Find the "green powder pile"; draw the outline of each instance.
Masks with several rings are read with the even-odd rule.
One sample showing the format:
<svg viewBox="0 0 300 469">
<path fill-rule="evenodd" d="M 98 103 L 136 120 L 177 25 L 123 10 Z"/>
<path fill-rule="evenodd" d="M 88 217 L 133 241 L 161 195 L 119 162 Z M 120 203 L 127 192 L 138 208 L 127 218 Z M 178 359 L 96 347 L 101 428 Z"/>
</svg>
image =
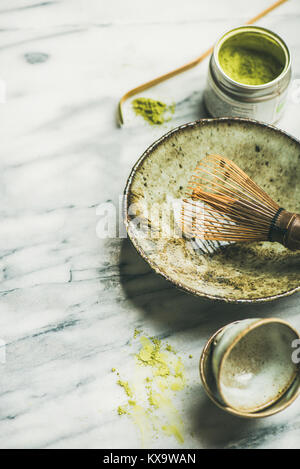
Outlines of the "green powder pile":
<svg viewBox="0 0 300 469">
<path fill-rule="evenodd" d="M 149 338 L 145 336 L 139 336 L 139 342 L 140 346 L 138 351 L 135 355 L 135 363 L 134 376 L 131 383 L 118 379 L 117 384 L 123 388 L 127 399 L 126 403 L 118 407 L 117 411 L 119 415 L 126 415 L 130 417 L 140 430 L 143 443 L 153 435 L 158 436 L 160 431 L 169 436 L 174 436 L 179 443 L 184 443 L 183 432 L 183 423 L 174 401 L 174 396 L 185 388 L 186 382 L 184 371 L 184 367 L 181 359 L 169 344 L 164 344 L 159 340 L 155 338 Z M 140 334 L 134 333 L 134 340 Z"/>
<path fill-rule="evenodd" d="M 160 125 L 170 120 L 172 115 L 175 110 L 175 104 L 170 106 L 160 101 L 155 100 L 148 98 L 136 98 L 132 102 L 133 109 L 137 115 L 141 115 L 146 121 L 152 125 Z"/>
<path fill-rule="evenodd" d="M 225 45 L 220 49 L 219 56 L 219 61 L 222 68 L 227 75 L 234 80 L 240 83 L 251 85 L 261 85 L 269 82 L 276 78 L 282 71 L 283 67 L 279 61 L 270 54 L 241 47 L 232 45 Z"/>
</svg>

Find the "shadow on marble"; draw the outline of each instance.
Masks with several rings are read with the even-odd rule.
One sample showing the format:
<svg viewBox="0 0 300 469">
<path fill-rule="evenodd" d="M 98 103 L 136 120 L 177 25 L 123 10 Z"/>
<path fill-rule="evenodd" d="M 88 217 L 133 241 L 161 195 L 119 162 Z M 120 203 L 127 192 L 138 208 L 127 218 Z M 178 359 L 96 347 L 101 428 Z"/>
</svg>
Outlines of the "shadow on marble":
<svg viewBox="0 0 300 469">
<path fill-rule="evenodd" d="M 199 440 L 199 442 L 207 448 L 224 448 L 233 441 L 239 440 L 241 436 L 250 432 L 257 426 L 257 421 L 243 419 L 226 413 L 220 409 L 213 403 L 209 399 L 205 394 L 198 401 L 192 400 L 192 404 L 188 410 L 187 409 L 192 434 L 194 439 Z"/>
<path fill-rule="evenodd" d="M 201 325 L 201 336 L 207 338 L 219 328 L 228 323 L 236 320 L 254 317 L 262 317 L 279 316 L 287 309 L 290 302 L 299 300 L 299 294 L 263 304 L 227 304 L 221 301 L 213 301 L 194 296 L 178 289 L 162 277 L 154 272 L 146 262 L 136 251 L 129 239 L 122 239 L 120 258 L 120 280 L 126 299 L 134 305 L 140 312 L 142 321 L 148 320 L 154 322 L 156 327 L 162 329 L 162 333 L 167 328 L 171 334 L 176 332 L 186 330 L 191 334 L 200 333 L 194 328 Z"/>
<path fill-rule="evenodd" d="M 194 92 L 181 101 L 176 104 L 176 108 L 173 120 L 176 121 L 180 120 L 179 125 L 188 122 L 195 120 L 199 120 L 204 118 L 208 118 L 213 117 L 209 113 L 205 105 L 203 97 L 203 93 L 198 91 L 194 91 Z M 203 86 L 204 88 L 205 81 L 203 81 Z"/>
</svg>

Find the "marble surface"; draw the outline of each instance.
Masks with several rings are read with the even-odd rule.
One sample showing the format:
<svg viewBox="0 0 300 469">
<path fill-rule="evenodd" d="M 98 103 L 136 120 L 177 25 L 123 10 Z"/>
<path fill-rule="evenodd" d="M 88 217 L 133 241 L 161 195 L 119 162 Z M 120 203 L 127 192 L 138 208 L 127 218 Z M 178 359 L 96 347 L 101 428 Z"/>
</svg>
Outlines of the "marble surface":
<svg viewBox="0 0 300 469">
<path fill-rule="evenodd" d="M 250 306 L 233 306 L 201 300 L 179 291 L 152 272 L 131 246 L 127 239 L 117 237 L 100 239 L 96 229 L 101 217 L 100 204 L 107 203 L 117 206 L 132 165 L 149 144 L 172 127 L 205 116 L 202 97 L 208 62 L 148 92 L 147 96 L 177 103 L 174 119 L 162 127 L 153 128 L 131 114 L 129 106 L 125 106 L 126 125 L 121 129 L 115 125 L 115 112 L 118 99 L 128 89 L 184 63 L 208 48 L 224 30 L 244 22 L 270 4 L 270 0 L 239 1 L 169 0 L 148 2 L 144 0 L 62 0 L 58 1 L 2 0 L 0 6 L 0 77 L 6 86 L 6 101 L 0 105 L 1 121 L 0 192 L 1 196 L 0 245 L 0 344 L 6 352 L 0 363 L 0 448 L 139 448 L 141 444 L 139 432 L 130 419 L 117 414 L 116 407 L 124 401 L 124 392 L 117 384 L 111 368 L 116 367 L 126 374 L 133 359 L 131 341 L 134 327 L 141 328 L 148 335 L 168 340 L 184 359 L 189 387 L 177 404 L 185 425 L 184 445 L 164 434 L 149 443 L 149 447 L 194 448 L 294 448 L 300 447 L 300 399 L 284 412 L 268 419 L 257 421 L 240 420 L 224 413 L 208 400 L 198 379 L 198 359 L 204 343 L 217 328 L 238 318 L 275 316 L 285 318 L 300 330 L 299 294 L 270 304 Z M 287 113 L 278 125 L 300 139 L 300 97 L 296 89 L 300 74 L 300 1 L 290 0 L 258 23 L 275 31 L 287 41 L 293 55 L 294 89 L 289 98 Z"/>
</svg>

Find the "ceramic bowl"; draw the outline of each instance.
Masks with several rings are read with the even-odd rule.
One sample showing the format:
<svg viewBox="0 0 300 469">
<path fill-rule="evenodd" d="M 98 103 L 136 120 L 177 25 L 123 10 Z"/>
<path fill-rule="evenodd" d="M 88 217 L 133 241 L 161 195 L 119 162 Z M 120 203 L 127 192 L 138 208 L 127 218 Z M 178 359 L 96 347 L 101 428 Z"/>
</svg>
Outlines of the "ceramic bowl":
<svg viewBox="0 0 300 469">
<path fill-rule="evenodd" d="M 263 319 L 256 318 L 236 322 L 223 327 L 210 338 L 205 346 L 201 355 L 199 367 L 201 380 L 206 391 L 211 400 L 222 409 L 232 414 L 248 418 L 259 418 L 272 415 L 284 409 L 294 401 L 300 392 L 300 381 L 299 364 L 293 363 L 292 358 L 293 349 L 292 342 L 299 339 L 299 335 L 287 322 L 275 318 Z"/>
<path fill-rule="evenodd" d="M 217 119 L 206 119 L 183 125 L 169 132 L 148 148 L 138 161 L 132 170 L 125 189 L 125 223 L 130 238 L 137 250 L 155 271 L 178 287 L 198 296 L 238 303 L 245 302 L 261 302 L 268 301 L 294 293 L 300 289 L 300 251 L 292 253 L 278 243 L 262 242 L 230 245 L 211 254 L 195 248 L 191 241 L 185 239 L 176 232 L 177 227 L 174 207 L 181 201 L 185 194 L 190 177 L 198 163 L 204 155 L 211 153 L 221 154 L 233 160 L 281 206 L 291 211 L 300 212 L 300 142 L 277 128 L 251 120 L 239 118 L 219 118 Z"/>
</svg>

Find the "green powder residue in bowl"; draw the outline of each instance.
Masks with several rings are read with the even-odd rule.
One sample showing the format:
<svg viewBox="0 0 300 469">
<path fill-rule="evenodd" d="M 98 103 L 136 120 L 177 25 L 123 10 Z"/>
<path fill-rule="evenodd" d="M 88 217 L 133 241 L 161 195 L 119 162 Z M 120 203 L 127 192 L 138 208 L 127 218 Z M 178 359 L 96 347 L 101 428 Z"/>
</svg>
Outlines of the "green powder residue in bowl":
<svg viewBox="0 0 300 469">
<path fill-rule="evenodd" d="M 134 373 L 131 382 L 119 380 L 117 382 L 124 390 L 127 397 L 126 403 L 118 407 L 117 411 L 119 415 L 128 415 L 140 430 L 143 445 L 145 445 L 151 436 L 158 436 L 161 431 L 169 436 L 173 436 L 181 445 L 184 441 L 183 432 L 183 423 L 179 412 L 176 407 L 174 399 L 178 392 L 185 388 L 186 382 L 184 371 L 184 367 L 181 359 L 169 344 L 164 344 L 158 339 L 142 335 L 138 338 L 139 342 L 139 349 L 135 354 Z M 134 332 L 134 337 L 136 340 L 137 336 Z"/>
<path fill-rule="evenodd" d="M 228 76 L 239 83 L 251 85 L 261 85 L 269 82 L 275 79 L 280 74 L 283 69 L 282 64 L 274 57 L 271 54 L 242 47 L 233 45 L 224 45 L 219 52 L 219 61 L 222 68 Z"/>
<path fill-rule="evenodd" d="M 147 98 L 135 98 L 132 102 L 133 109 L 137 115 L 141 115 L 146 121 L 152 125 L 160 125 L 170 120 L 172 115 L 175 110 L 175 104 L 170 105 L 170 106 L 160 101 Z"/>
</svg>

